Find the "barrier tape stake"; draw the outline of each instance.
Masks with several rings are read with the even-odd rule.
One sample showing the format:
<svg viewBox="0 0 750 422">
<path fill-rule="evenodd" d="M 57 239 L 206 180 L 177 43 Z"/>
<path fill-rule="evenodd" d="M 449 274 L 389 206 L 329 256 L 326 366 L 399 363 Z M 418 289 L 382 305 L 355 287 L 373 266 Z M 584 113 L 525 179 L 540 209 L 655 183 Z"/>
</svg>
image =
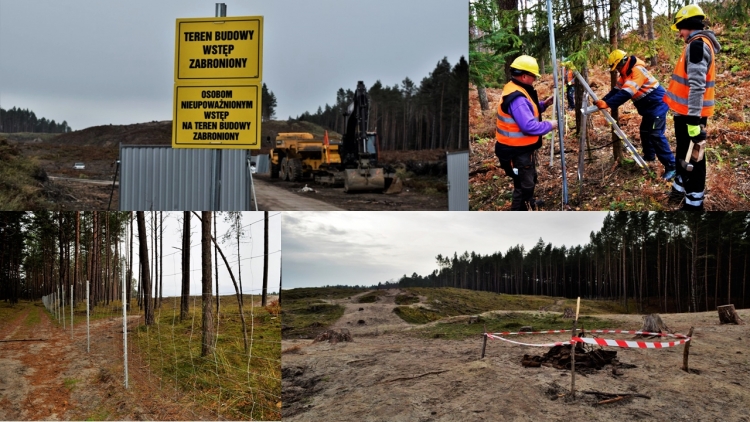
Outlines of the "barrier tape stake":
<svg viewBox="0 0 750 422">
<path fill-rule="evenodd" d="M 683 355 L 683 370 L 689 373 L 688 361 L 689 355 L 690 342 L 686 342 L 685 345 Z M 691 327 L 686 337 L 690 337 L 692 339 L 694 327 Z"/>
<path fill-rule="evenodd" d="M 485 333 L 483 336 L 483 343 L 481 357 L 480 359 L 483 359 L 485 355 L 485 351 L 487 342 L 487 337 L 486 330 L 485 328 Z"/>
<path fill-rule="evenodd" d="M 575 355 L 576 343 L 572 341 L 571 346 L 571 396 L 574 396 L 575 392 Z M 578 297 L 577 302 L 576 312 L 576 316 L 574 321 L 572 333 L 572 337 L 577 337 L 577 320 L 579 315 L 580 303 L 580 297 Z"/>
</svg>

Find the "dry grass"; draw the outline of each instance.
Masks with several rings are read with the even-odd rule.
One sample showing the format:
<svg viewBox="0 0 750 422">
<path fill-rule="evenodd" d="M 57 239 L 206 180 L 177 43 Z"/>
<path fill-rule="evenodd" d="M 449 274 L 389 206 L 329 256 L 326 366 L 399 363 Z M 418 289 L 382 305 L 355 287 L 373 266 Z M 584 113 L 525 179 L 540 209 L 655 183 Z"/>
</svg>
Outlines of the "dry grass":
<svg viewBox="0 0 750 422">
<path fill-rule="evenodd" d="M 250 349 L 249 355 L 245 353 L 241 324 L 236 300 L 233 296 L 221 297 L 221 310 L 214 352 L 201 357 L 201 324 L 202 316 L 199 298 L 191 297 L 189 317 L 181 322 L 179 316 L 179 298 L 165 299 L 161 308 L 156 310 L 154 324 L 148 327 L 139 324 L 132 337 L 133 349 L 161 381 L 170 384 L 192 398 L 196 403 L 226 419 L 253 420 L 280 420 L 281 374 L 280 319 L 257 302 L 251 305 L 250 296 L 244 296 L 248 341 Z"/>
</svg>

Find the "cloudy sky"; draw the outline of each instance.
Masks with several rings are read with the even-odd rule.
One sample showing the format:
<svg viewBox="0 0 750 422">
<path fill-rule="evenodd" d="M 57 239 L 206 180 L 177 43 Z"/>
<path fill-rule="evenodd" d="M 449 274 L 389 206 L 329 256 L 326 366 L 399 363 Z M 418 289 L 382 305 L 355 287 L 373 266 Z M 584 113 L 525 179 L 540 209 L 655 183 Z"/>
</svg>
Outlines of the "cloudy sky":
<svg viewBox="0 0 750 422">
<path fill-rule="evenodd" d="M 439 254 L 452 256 L 454 252 L 461 254 L 465 251 L 486 255 L 498 251 L 505 253 L 508 248 L 520 244 L 528 249 L 534 246 L 540 238 L 556 246 L 573 246 L 588 243 L 590 232 L 600 230 L 606 212 L 555 212 L 533 213 L 490 212 L 286 212 L 282 213 L 282 231 L 284 288 L 307 287 L 330 285 L 370 285 L 390 280 L 398 280 L 402 275 L 416 273 L 425 276 L 437 268 L 435 257 Z"/>
<path fill-rule="evenodd" d="M 7 109 L 15 107 L 32 109 L 37 116 L 67 122 L 75 130 L 103 124 L 126 124 L 172 119 L 174 71 L 175 23 L 176 18 L 210 17 L 215 15 L 215 2 L 192 0 L 136 0 L 120 1 L 72 0 L 0 0 L 0 107 Z M 407 76 L 418 84 L 444 56 L 454 65 L 462 55 L 468 57 L 468 2 L 453 0 L 225 0 L 228 16 L 264 16 L 263 80 L 277 97 L 277 118 L 286 119 L 334 102 L 337 88 L 354 89 L 359 79 L 369 87 L 378 79 L 387 86 L 398 84 Z"/>
<path fill-rule="evenodd" d="M 240 240 L 241 258 L 239 268 L 242 272 L 242 289 L 244 293 L 258 295 L 262 293 L 264 240 L 264 212 L 242 212 L 242 223 L 244 234 Z M 181 289 L 181 251 L 176 248 L 182 248 L 182 212 L 164 212 L 164 259 L 163 296 L 179 296 Z M 269 260 L 268 293 L 279 291 L 281 256 L 280 232 L 281 216 L 279 212 L 269 212 Z M 193 215 L 191 219 L 191 295 L 201 295 L 201 230 L 200 221 Z M 239 277 L 237 261 L 237 237 L 225 242 L 222 238 L 229 228 L 229 224 L 224 220 L 225 213 L 217 213 L 217 232 L 220 246 L 231 266 L 235 277 Z M 235 290 L 233 284 L 220 255 L 219 256 L 219 290 L 221 295 L 235 295 Z M 138 268 L 138 239 L 137 222 L 134 222 L 134 268 Z M 147 229 L 151 227 L 151 212 L 146 212 Z M 149 251 L 153 249 L 149 238 Z M 133 277 L 137 279 L 137 272 Z"/>
</svg>

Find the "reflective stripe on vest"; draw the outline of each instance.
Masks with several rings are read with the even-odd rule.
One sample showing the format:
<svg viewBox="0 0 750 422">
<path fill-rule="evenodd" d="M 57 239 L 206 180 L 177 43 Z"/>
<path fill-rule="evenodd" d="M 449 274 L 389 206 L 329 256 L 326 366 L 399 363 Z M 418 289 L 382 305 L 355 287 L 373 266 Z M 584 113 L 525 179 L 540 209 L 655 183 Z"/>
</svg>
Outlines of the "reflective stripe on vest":
<svg viewBox="0 0 750 422">
<path fill-rule="evenodd" d="M 623 75 L 618 79 L 617 86 L 619 89 L 623 89 L 629 92 L 634 102 L 643 98 L 659 86 L 659 83 L 657 79 L 651 75 L 645 67 L 645 63 L 638 58 L 635 64 L 634 64 L 631 72 L 627 76 Z"/>
<path fill-rule="evenodd" d="M 507 96 L 517 91 L 523 94 L 526 99 L 531 103 L 535 118 L 539 118 L 539 113 L 538 106 L 531 98 L 527 92 L 512 81 L 511 81 L 503 87 L 502 99 L 497 109 L 496 130 L 496 141 L 502 144 L 512 146 L 524 146 L 536 143 L 539 139 L 539 135 L 525 135 L 511 115 L 504 112 L 501 107 L 504 100 Z"/>
<path fill-rule="evenodd" d="M 664 97 L 664 101 L 669 107 L 673 111 L 681 115 L 688 115 L 689 108 L 688 101 L 690 90 L 685 62 L 687 51 L 689 44 L 686 44 L 682 54 L 676 65 L 673 75 L 666 93 Z M 700 117 L 709 117 L 713 115 L 714 109 L 715 64 L 715 54 L 712 42 L 707 36 L 698 35 L 696 38 L 704 38 L 704 43 L 708 45 L 711 53 L 711 60 L 706 77 L 705 89 Z"/>
</svg>

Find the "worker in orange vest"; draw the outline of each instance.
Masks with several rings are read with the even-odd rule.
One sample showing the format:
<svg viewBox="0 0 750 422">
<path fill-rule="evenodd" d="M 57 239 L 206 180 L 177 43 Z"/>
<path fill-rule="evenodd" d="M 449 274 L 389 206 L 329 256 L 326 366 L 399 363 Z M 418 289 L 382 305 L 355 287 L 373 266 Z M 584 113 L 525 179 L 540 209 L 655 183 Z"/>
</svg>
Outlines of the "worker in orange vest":
<svg viewBox="0 0 750 422">
<path fill-rule="evenodd" d="M 568 104 L 568 110 L 574 110 L 574 106 L 575 100 L 574 102 L 575 86 L 575 78 L 572 69 L 567 69 L 565 76 L 566 92 L 566 96 Z"/>
<path fill-rule="evenodd" d="M 595 104 L 600 108 L 616 108 L 631 99 L 642 119 L 639 130 L 641 142 L 643 149 L 643 157 L 645 161 L 653 161 L 658 158 L 664 167 L 662 178 L 666 181 L 672 180 L 676 176 L 675 159 L 665 134 L 667 113 L 669 108 L 663 100 L 665 91 L 656 78 L 647 70 L 643 61 L 634 56 L 629 56 L 625 51 L 616 49 L 609 55 L 608 62 L 611 71 L 615 70 L 620 74 L 616 87 Z"/>
<path fill-rule="evenodd" d="M 693 4 L 684 7 L 677 12 L 671 29 L 679 32 L 679 36 L 685 41 L 686 45 L 677 63 L 665 96 L 664 101 L 674 113 L 674 124 L 676 141 L 677 175 L 673 181 L 670 202 L 678 202 L 684 200 L 681 210 L 689 210 L 702 211 L 705 193 L 706 161 L 704 156 L 706 136 L 705 129 L 708 117 L 712 116 L 714 111 L 714 91 L 716 67 L 715 54 L 719 52 L 721 47 L 712 31 L 704 29 L 705 14 L 698 5 Z"/>
<path fill-rule="evenodd" d="M 537 210 L 542 203 L 534 199 L 534 192 L 537 181 L 536 161 L 535 152 L 542 146 L 542 136 L 558 128 L 558 121 L 543 121 L 540 114 L 552 104 L 552 96 L 540 102 L 533 84 L 540 75 L 537 60 L 525 54 L 515 59 L 511 65 L 511 80 L 503 87 L 502 98 L 497 108 L 495 152 L 505 173 L 513 179 L 514 187 L 511 211 Z"/>
</svg>

